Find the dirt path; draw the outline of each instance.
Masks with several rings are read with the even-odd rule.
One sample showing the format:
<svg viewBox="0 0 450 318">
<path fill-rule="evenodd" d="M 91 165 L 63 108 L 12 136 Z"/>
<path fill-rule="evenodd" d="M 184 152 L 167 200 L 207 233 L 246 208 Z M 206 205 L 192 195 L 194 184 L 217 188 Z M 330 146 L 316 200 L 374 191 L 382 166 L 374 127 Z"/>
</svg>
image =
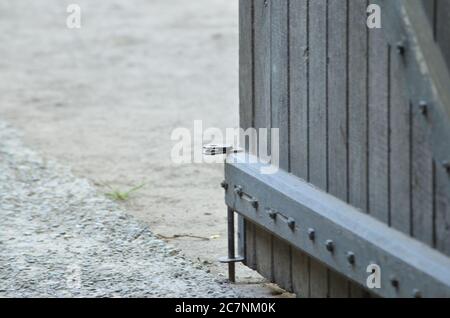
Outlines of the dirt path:
<svg viewBox="0 0 450 318">
<path fill-rule="evenodd" d="M 84 179 L 74 177 L 67 168 L 53 161 L 44 160 L 41 156 L 23 145 L 14 129 L 0 121 L 0 245 L 0 297 L 236 297 L 241 295 L 224 279 L 218 279 L 208 273 L 203 264 L 186 260 L 179 251 L 156 237 L 145 223 L 127 214 L 116 204 L 99 193 Z"/>
<path fill-rule="evenodd" d="M 178 127 L 192 128 L 194 119 L 202 119 L 205 127 L 236 127 L 238 122 L 237 1 L 223 0 L 142 0 L 76 1 L 82 7 L 82 29 L 72 30 L 66 28 L 66 6 L 75 1 L 47 0 L 43 1 L 5 0 L 0 3 L 0 57 L 0 116 L 24 131 L 26 143 L 49 157 L 71 166 L 76 175 L 88 178 L 103 192 L 111 191 L 108 187 L 125 190 L 145 182 L 145 187 L 122 204 L 128 212 L 149 224 L 153 232 L 167 238 L 177 237 L 169 240 L 191 259 L 198 259 L 208 265 L 213 273 L 225 277 L 225 266 L 217 264 L 216 259 L 226 253 L 226 225 L 222 191 L 219 186 L 222 176 L 222 167 L 218 165 L 175 165 L 170 160 L 170 153 L 173 143 L 170 139 L 171 132 Z M 237 278 L 256 295 L 270 296 L 273 290 L 261 287 L 261 278 L 240 265 Z"/>
</svg>

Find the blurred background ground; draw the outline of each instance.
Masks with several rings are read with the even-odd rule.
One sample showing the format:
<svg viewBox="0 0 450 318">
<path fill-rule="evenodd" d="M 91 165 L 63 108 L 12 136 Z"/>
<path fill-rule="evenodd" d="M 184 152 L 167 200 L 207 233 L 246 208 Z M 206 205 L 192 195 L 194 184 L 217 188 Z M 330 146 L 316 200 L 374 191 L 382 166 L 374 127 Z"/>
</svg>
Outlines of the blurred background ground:
<svg viewBox="0 0 450 318">
<path fill-rule="evenodd" d="M 47 0 L 43 1 L 3 0 L 0 4 L 0 117 L 23 131 L 25 142 L 45 156 L 69 165 L 77 176 L 88 178 L 101 192 L 110 192 L 111 188 L 123 191 L 144 183 L 144 187 L 122 204 L 129 213 L 146 222 L 153 232 L 183 251 L 186 256 L 206 264 L 214 275 L 225 277 L 226 267 L 217 263 L 217 258 L 226 254 L 226 208 L 223 202 L 223 192 L 219 185 L 223 175 L 222 166 L 201 164 L 175 165 L 170 161 L 170 152 L 174 142 L 169 139 L 174 128 L 181 127 L 192 129 L 194 120 L 202 119 L 204 127 L 238 127 L 238 0 L 141 0 L 75 1 Z M 261 277 L 239 265 L 238 271 L 239 286 L 256 296 L 271 296 L 281 293 L 275 287 L 265 285 Z M 82 7 L 82 29 L 71 29 L 66 28 L 67 4 L 77 2 Z"/>
</svg>

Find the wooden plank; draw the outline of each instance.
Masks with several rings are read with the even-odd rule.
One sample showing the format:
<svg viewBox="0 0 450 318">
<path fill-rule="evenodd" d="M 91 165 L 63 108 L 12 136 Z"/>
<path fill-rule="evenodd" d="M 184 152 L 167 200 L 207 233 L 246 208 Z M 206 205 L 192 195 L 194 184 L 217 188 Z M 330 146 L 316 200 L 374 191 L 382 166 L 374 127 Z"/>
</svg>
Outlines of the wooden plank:
<svg viewBox="0 0 450 318">
<path fill-rule="evenodd" d="M 288 2 L 284 0 L 271 0 L 271 7 L 271 97 L 272 105 L 271 109 L 272 123 L 272 128 L 279 128 L 279 164 L 281 169 L 289 172 L 289 152 L 290 148 L 289 143 L 289 81 L 288 26 Z M 288 243 L 274 236 L 273 239 L 273 251 L 272 258 L 274 281 L 281 287 L 289 291 L 292 290 L 291 275 L 291 249 Z"/>
<path fill-rule="evenodd" d="M 347 2 L 342 2 L 342 0 L 328 0 L 329 9 L 328 20 L 328 90 L 327 98 L 328 110 L 328 153 L 328 192 L 344 201 L 348 201 L 348 175 L 347 171 L 348 137 L 347 127 L 348 99 L 347 90 L 348 82 L 347 37 L 348 11 Z M 335 298 L 349 297 L 349 281 L 334 271 L 329 271 L 329 296 Z"/>
<path fill-rule="evenodd" d="M 390 127 L 391 131 L 390 138 L 390 174 L 389 178 L 390 186 L 390 207 L 391 211 L 390 220 L 390 224 L 395 228 L 407 234 L 411 232 L 409 220 L 411 207 L 411 178 L 410 173 L 411 167 L 410 128 L 411 115 L 410 103 L 408 99 L 406 86 L 405 67 L 403 60 L 403 56 L 395 50 L 391 50 L 390 89 Z"/>
<path fill-rule="evenodd" d="M 309 94 L 310 98 L 309 117 L 310 140 L 309 145 L 309 170 L 310 182 L 324 190 L 327 189 L 327 94 L 327 55 L 327 21 L 326 17 L 327 7 L 327 0 L 318 0 L 309 2 L 309 34 L 310 38 L 309 73 Z"/>
<path fill-rule="evenodd" d="M 426 12 L 427 16 L 429 20 L 430 24 L 431 27 L 434 28 L 435 22 L 435 10 L 436 0 L 422 0 L 422 3 Z"/>
<path fill-rule="evenodd" d="M 436 20 L 435 33 L 436 39 L 441 49 L 447 64 L 447 67 L 450 68 L 450 1 L 446 0 L 436 0 Z"/>
<path fill-rule="evenodd" d="M 255 108 L 254 121 L 256 129 L 263 128 L 271 128 L 271 66 L 271 26 L 270 19 L 271 1 L 267 2 L 263 0 L 254 0 L 254 88 Z M 254 228 L 256 269 L 259 273 L 271 281 L 273 281 L 272 259 L 272 235 L 256 225 Z"/>
<path fill-rule="evenodd" d="M 290 82 L 289 99 L 290 97 L 290 169 L 293 174 L 305 180 L 308 180 L 308 58 L 309 54 L 308 41 L 308 0 L 298 0 L 294 1 L 289 1 L 289 46 L 290 66 L 289 70 Z M 292 248 L 292 288 L 297 297 L 305 298 L 310 296 L 309 291 L 309 257 L 302 251 Z"/>
<path fill-rule="evenodd" d="M 436 231 L 435 236 L 435 246 L 438 250 L 447 255 L 450 256 L 450 193 L 447 191 L 450 187 L 450 174 L 443 168 L 441 163 L 436 163 L 434 171 L 435 171 L 435 218 L 434 222 Z"/>
<path fill-rule="evenodd" d="M 240 127 L 244 130 L 254 126 L 253 121 L 254 114 L 253 70 L 253 0 L 240 0 L 239 3 L 239 103 Z M 245 264 L 250 268 L 255 269 L 255 251 L 253 226 L 250 222 L 246 221 L 240 216 L 238 216 L 238 244 L 239 248 L 238 253 L 245 256 Z"/>
<path fill-rule="evenodd" d="M 308 58 L 309 54 L 308 41 L 308 10 L 308 0 L 298 0 L 294 1 L 290 1 L 290 16 L 289 20 L 290 26 L 289 38 L 290 72 L 290 160 L 291 172 L 295 175 L 305 180 L 308 180 L 308 86 Z"/>
<path fill-rule="evenodd" d="M 419 240 L 429 245 L 433 245 L 433 179 L 432 166 L 433 168 L 431 148 L 429 142 L 429 126 L 425 115 L 420 110 L 417 105 L 413 105 L 412 130 L 412 185 L 412 202 L 411 217 L 412 235 Z"/>
<path fill-rule="evenodd" d="M 244 129 L 253 127 L 253 115 L 254 117 L 253 108 L 254 104 L 253 97 L 253 0 L 240 0 L 239 3 L 239 103 L 240 127 Z"/>
<path fill-rule="evenodd" d="M 367 3 L 364 1 L 348 1 L 349 20 L 348 23 L 348 82 L 352 84 L 348 88 L 348 199 L 349 203 L 362 210 L 367 212 L 367 46 L 368 42 L 367 37 L 366 15 Z M 363 297 L 364 293 L 362 288 L 355 284 L 351 284 L 350 289 L 350 297 Z"/>
<path fill-rule="evenodd" d="M 255 250 L 256 270 L 264 277 L 270 282 L 274 282 L 273 271 L 272 257 L 273 245 L 273 236 L 267 231 L 256 225 L 254 226 L 255 238 Z"/>
<path fill-rule="evenodd" d="M 327 0 L 309 1 L 309 60 L 309 143 L 309 181 L 316 186 L 327 191 L 327 62 Z M 328 297 L 328 269 L 322 264 L 312 259 L 310 261 L 310 296 L 314 298 Z"/>
<path fill-rule="evenodd" d="M 311 298 L 329 298 L 328 281 L 328 277 L 329 271 L 326 266 L 312 258 L 310 258 L 309 271 L 310 269 L 310 288 L 309 293 Z"/>
<path fill-rule="evenodd" d="M 349 86 L 349 174 L 349 202 L 354 206 L 364 211 L 367 211 L 367 39 L 366 12 L 367 6 L 365 1 L 349 1 L 349 12 L 351 12 L 349 19 L 349 62 L 349 81 L 352 85 Z"/>
<path fill-rule="evenodd" d="M 388 125 L 389 121 L 388 115 L 389 87 L 389 79 L 388 81 L 390 63 L 389 54 L 389 49 L 382 29 L 373 29 L 369 31 L 369 78 L 368 133 L 369 137 L 368 140 L 369 156 L 368 160 L 369 178 L 369 211 L 372 216 L 385 223 L 389 223 L 389 161 L 389 129 Z"/>
<path fill-rule="evenodd" d="M 310 284 L 309 280 L 310 276 L 309 269 L 309 257 L 303 252 L 293 247 L 292 248 L 292 283 L 293 291 L 298 298 L 310 298 L 309 286 Z"/>
</svg>

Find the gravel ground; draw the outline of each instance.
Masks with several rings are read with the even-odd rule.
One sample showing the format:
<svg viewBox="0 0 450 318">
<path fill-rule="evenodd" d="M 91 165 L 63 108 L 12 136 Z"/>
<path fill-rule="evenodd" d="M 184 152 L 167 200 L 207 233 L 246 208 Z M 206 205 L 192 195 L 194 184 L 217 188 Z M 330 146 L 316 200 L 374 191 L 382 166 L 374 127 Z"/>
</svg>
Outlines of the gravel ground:
<svg viewBox="0 0 450 318">
<path fill-rule="evenodd" d="M 212 277 L 201 263 L 197 264 L 184 258 L 177 250 L 158 239 L 150 232 L 146 224 L 123 212 L 120 207 L 97 192 L 86 180 L 74 177 L 68 168 L 51 161 L 46 161 L 39 155 L 22 144 L 17 132 L 0 120 L 0 297 L 236 297 L 236 293 L 229 285 Z"/>
</svg>

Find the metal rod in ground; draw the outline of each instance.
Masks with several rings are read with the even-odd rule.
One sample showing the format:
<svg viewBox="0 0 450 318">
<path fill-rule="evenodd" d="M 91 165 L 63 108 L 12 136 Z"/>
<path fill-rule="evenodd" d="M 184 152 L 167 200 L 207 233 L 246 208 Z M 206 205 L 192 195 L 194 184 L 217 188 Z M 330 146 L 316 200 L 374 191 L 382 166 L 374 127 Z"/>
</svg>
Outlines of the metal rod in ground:
<svg viewBox="0 0 450 318">
<path fill-rule="evenodd" d="M 233 260 L 235 257 L 235 240 L 234 219 L 234 211 L 232 208 L 228 208 L 227 214 L 228 222 L 228 256 L 229 260 Z M 232 261 L 228 263 L 229 279 L 230 282 L 235 282 L 235 263 Z"/>
</svg>

